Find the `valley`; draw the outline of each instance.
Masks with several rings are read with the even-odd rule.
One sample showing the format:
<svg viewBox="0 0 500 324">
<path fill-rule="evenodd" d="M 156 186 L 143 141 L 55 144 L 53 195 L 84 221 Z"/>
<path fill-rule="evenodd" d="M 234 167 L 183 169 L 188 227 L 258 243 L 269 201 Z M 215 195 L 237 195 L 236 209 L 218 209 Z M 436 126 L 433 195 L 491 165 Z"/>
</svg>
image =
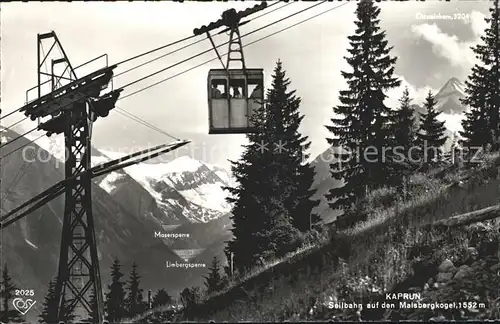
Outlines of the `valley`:
<svg viewBox="0 0 500 324">
<path fill-rule="evenodd" d="M 184 269 L 180 268 L 166 268 L 166 262 L 183 262 L 187 257 L 190 261 L 209 264 L 214 255 L 225 262 L 225 257 L 222 251 L 225 240 L 230 238 L 230 223 L 228 209 L 219 187 L 229 185 L 216 174 L 231 178 L 223 169 L 212 169 L 199 162 L 196 168 L 183 167 L 188 157 L 160 165 L 143 165 L 137 170 L 152 170 L 138 181 L 129 174 L 128 169 L 116 171 L 94 180 L 92 196 L 101 275 L 105 287 L 109 279 L 109 269 L 115 257 L 123 264 L 123 271 L 128 272 L 133 262 L 137 262 L 142 279 L 141 284 L 144 290 L 164 288 L 175 297 L 186 286 L 201 285 L 207 268 Z M 2 231 L 1 236 L 2 259 L 9 267 L 15 281 L 21 287 L 28 287 L 35 290 L 37 300 L 43 300 L 49 281 L 56 276 L 65 196 L 61 195 L 37 211 Z M 16 207 L 59 180 L 63 179 L 64 163 L 61 137 L 41 140 L 41 146 L 29 143 L 29 138 L 20 138 L 11 150 L 26 144 L 26 149 L 19 150 L 2 160 L 2 214 Z M 111 159 L 93 148 L 93 166 Z M 10 130 L 2 129 L 4 141 L 17 137 L 18 133 Z M 171 238 L 157 237 L 156 233 L 171 234 Z M 215 187 L 215 197 L 206 192 Z M 219 209 L 212 205 L 218 203 Z M 37 159 L 37 154 L 44 159 Z"/>
</svg>

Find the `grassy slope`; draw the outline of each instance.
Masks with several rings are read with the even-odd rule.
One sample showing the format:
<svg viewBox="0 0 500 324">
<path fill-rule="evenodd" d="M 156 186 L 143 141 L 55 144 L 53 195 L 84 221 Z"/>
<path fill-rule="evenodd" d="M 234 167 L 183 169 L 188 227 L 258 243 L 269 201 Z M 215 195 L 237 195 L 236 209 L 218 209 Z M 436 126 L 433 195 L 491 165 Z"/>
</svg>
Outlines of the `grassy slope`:
<svg viewBox="0 0 500 324">
<path fill-rule="evenodd" d="M 424 320 L 434 316 L 444 316 L 448 318 L 499 318 L 498 306 L 494 307 L 493 293 L 484 286 L 498 287 L 498 278 L 495 267 L 498 263 L 498 221 L 491 221 L 445 232 L 421 231 L 421 226 L 437 220 L 500 203 L 499 156 L 486 156 L 482 164 L 467 170 L 450 169 L 412 176 L 411 200 L 403 201 L 395 198 L 391 190 L 386 189 L 375 192 L 365 203 L 365 210 L 369 211 L 368 220 L 345 232 L 332 234 L 329 239 L 256 271 L 252 275 L 233 282 L 230 288 L 218 295 L 208 298 L 195 308 L 186 311 L 184 316 L 191 320 L 237 321 L 277 321 L 307 319 L 360 319 L 413 319 Z M 458 315 L 449 312 L 401 311 L 370 311 L 364 310 L 357 314 L 356 310 L 331 310 L 326 307 L 328 301 L 362 302 L 373 301 L 384 301 L 384 291 L 422 291 L 426 300 L 445 301 L 476 299 L 488 303 L 487 309 Z M 457 266 L 462 264 L 464 251 L 472 247 L 480 253 L 475 262 L 469 261 L 473 278 L 483 278 L 476 283 L 469 281 L 451 282 L 431 288 L 425 287 L 425 281 L 437 273 L 436 267 L 445 259 L 453 260 Z M 467 178 L 467 189 L 449 190 L 447 186 L 455 180 Z"/>
</svg>

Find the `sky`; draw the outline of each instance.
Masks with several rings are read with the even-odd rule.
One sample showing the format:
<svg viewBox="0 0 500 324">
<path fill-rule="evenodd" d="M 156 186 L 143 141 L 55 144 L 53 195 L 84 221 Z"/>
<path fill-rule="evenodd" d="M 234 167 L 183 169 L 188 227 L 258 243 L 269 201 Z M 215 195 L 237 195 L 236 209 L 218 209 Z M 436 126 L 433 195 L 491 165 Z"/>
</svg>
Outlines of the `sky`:
<svg viewBox="0 0 500 324">
<path fill-rule="evenodd" d="M 3 115 L 24 105 L 27 89 L 36 86 L 36 34 L 55 31 L 72 65 L 76 66 L 107 52 L 109 64 L 116 63 L 136 55 L 191 35 L 194 29 L 218 19 L 223 11 L 230 8 L 244 10 L 257 2 L 229 2 L 204 3 L 144 2 L 54 2 L 2 3 L 1 9 L 1 94 Z M 332 107 L 338 104 L 338 92 L 347 88 L 340 72 L 350 69 L 343 58 L 348 55 L 348 36 L 354 34 L 356 2 L 334 2 L 325 3 L 242 38 L 243 44 L 252 42 L 328 9 L 332 10 L 308 21 L 259 41 L 245 48 L 246 66 L 252 68 L 263 68 L 266 88 L 270 85 L 272 72 L 277 60 L 281 60 L 297 96 L 302 97 L 301 112 L 305 115 L 300 129 L 312 142 L 310 153 L 314 157 L 328 148 L 325 138 L 330 136 L 325 127 L 333 116 Z M 475 1 L 454 0 L 446 1 L 381 2 L 381 26 L 387 33 L 387 40 L 393 48 L 391 54 L 398 57 L 395 72 L 404 84 L 389 93 L 388 105 L 395 105 L 402 92 L 404 86 L 408 86 L 415 103 L 420 104 L 429 90 L 437 91 L 453 76 L 465 81 L 476 59 L 469 47 L 476 44 L 486 25 L 484 18 L 488 13 L 489 1 Z M 122 93 L 122 97 L 161 80 L 172 77 L 167 81 L 119 101 L 117 106 L 177 138 L 192 140 L 191 144 L 177 151 L 176 155 L 187 155 L 203 161 L 228 167 L 228 160 L 238 159 L 246 142 L 245 135 L 208 135 L 207 76 L 209 69 L 222 67 L 216 60 L 175 77 L 175 75 L 215 57 L 216 53 L 212 51 L 126 88 Z M 173 141 L 170 137 L 138 123 L 113 110 L 107 118 L 98 120 L 94 125 L 92 141 L 94 146 L 100 149 L 127 153 Z M 209 40 L 204 41 L 115 78 L 112 85 L 117 88 L 211 48 Z M 267 10 L 284 7 L 252 21 L 241 27 L 241 33 L 245 34 L 315 4 L 310 2 L 295 2 L 288 5 L 278 4 Z M 117 74 L 148 60 L 202 38 L 195 39 L 118 66 L 115 70 Z M 106 65 L 103 59 L 76 72 L 83 75 Z M 2 127 L 11 125 L 24 117 L 20 112 L 1 120 Z M 26 130 L 33 128 L 36 124 L 28 119 L 16 126 Z M 213 36 L 217 45 L 227 41 L 227 34 Z M 454 20 L 439 19 L 438 15 L 456 15 Z M 252 15 L 257 17 L 265 12 Z"/>
</svg>

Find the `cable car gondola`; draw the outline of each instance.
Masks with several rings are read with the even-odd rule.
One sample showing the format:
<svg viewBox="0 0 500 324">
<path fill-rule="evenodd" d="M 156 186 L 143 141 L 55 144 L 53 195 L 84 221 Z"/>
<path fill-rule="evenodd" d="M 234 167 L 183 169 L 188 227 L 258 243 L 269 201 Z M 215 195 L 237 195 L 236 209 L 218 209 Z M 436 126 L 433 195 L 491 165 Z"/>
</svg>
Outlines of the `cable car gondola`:
<svg viewBox="0 0 500 324">
<path fill-rule="evenodd" d="M 253 113 L 259 106 L 263 104 L 264 97 L 263 84 L 263 69 L 233 69 L 229 70 L 221 69 L 211 69 L 208 74 L 208 96 L 209 118 L 209 134 L 236 134 L 249 133 L 255 131 L 251 119 Z"/>
<path fill-rule="evenodd" d="M 207 81 L 207 87 L 209 118 L 209 134 L 241 134 L 254 132 L 255 128 L 252 122 L 252 117 L 257 108 L 264 103 L 263 69 L 254 68 L 250 69 L 246 68 L 240 34 L 238 27 L 248 22 L 241 22 L 241 18 L 248 16 L 267 7 L 266 1 L 253 7 L 237 13 L 235 9 L 226 10 L 219 20 L 201 28 L 194 29 L 193 34 L 198 35 L 206 33 L 224 69 L 213 69 L 209 70 Z M 209 32 L 226 25 L 227 29 L 218 33 L 229 32 L 227 62 L 225 65 Z M 238 61 L 242 64 L 240 69 L 230 68 L 230 61 Z M 236 57 L 231 55 L 236 53 Z"/>
</svg>

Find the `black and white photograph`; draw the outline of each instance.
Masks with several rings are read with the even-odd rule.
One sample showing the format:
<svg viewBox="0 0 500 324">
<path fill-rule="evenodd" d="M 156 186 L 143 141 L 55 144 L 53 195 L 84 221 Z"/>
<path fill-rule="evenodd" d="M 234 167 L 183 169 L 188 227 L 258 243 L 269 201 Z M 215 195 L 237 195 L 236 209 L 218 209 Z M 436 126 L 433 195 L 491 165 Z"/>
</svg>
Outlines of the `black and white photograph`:
<svg viewBox="0 0 500 324">
<path fill-rule="evenodd" d="M 91 324 L 137 323 L 394 322 L 500 321 L 500 0 L 214 1 L 177 1 L 8 1 L 0 3 L 0 323 Z"/>
</svg>

